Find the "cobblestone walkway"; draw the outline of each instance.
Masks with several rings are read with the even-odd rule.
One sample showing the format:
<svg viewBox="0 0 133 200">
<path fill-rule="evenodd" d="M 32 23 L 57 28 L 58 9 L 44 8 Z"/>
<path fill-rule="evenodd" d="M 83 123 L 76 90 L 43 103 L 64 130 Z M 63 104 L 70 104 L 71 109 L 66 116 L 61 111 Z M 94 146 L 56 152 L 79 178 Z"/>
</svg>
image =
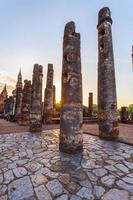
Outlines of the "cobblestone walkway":
<svg viewBox="0 0 133 200">
<path fill-rule="evenodd" d="M 97 137 L 84 134 L 84 152 L 80 155 L 71 156 L 59 152 L 58 150 L 59 130 L 46 130 L 48 131 L 43 131 L 41 135 L 28 133 L 0 135 L 0 200 L 53 200 L 51 199 L 60 200 L 68 200 L 66 199 L 75 200 L 117 200 L 133 200 L 133 146 L 120 143 L 102 141 Z"/>
</svg>

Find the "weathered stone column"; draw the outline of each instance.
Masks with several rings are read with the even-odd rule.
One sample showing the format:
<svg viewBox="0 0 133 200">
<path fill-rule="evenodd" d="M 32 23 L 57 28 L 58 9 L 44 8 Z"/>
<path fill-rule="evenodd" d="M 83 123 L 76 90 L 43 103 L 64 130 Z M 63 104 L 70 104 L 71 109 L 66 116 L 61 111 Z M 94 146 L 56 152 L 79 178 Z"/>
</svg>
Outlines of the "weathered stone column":
<svg viewBox="0 0 133 200">
<path fill-rule="evenodd" d="M 82 151 L 83 145 L 82 126 L 83 118 L 82 97 L 82 80 L 81 67 L 80 46 L 80 34 L 75 32 L 75 24 L 74 22 L 70 22 L 66 24 L 64 33 L 63 52 L 62 78 L 62 95 L 61 99 L 62 105 L 62 109 L 60 123 L 60 142 L 59 147 L 61 151 L 69 153 L 77 153 L 78 151 Z"/>
<path fill-rule="evenodd" d="M 33 132 L 40 132 L 42 129 L 42 87 L 43 67 L 41 65 L 35 64 L 34 66 L 32 82 L 32 91 L 31 100 L 30 117 L 30 131 Z"/>
<path fill-rule="evenodd" d="M 104 7 L 106 8 L 101 9 L 99 13 L 98 26 L 97 25 L 98 33 L 98 106 L 99 112 L 98 116 L 99 122 L 99 134 L 101 138 L 108 139 L 114 139 L 118 137 L 119 133 L 117 117 L 117 107 L 116 86 L 115 79 L 114 58 L 113 51 L 112 36 L 112 32 L 111 28 L 112 22 L 111 13 L 109 9 L 110 8 Z"/>
<path fill-rule="evenodd" d="M 22 84 L 22 80 L 21 69 L 18 75 L 18 79 L 16 87 L 16 98 L 15 113 L 15 120 L 19 121 L 19 120 L 21 116 L 21 112 L 22 98 L 22 91 L 23 89 Z"/>
<path fill-rule="evenodd" d="M 53 117 L 56 117 L 56 87 L 57 86 L 53 85 Z"/>
<path fill-rule="evenodd" d="M 12 114 L 12 119 L 10 120 L 14 121 L 15 116 L 15 112 L 16 102 L 16 89 L 12 91 L 13 100 L 12 107 L 12 113 L 11 116 Z"/>
<path fill-rule="evenodd" d="M 52 123 L 53 111 L 53 75 L 54 71 L 53 68 L 53 64 L 48 64 L 47 79 L 45 91 L 44 100 L 44 123 Z"/>
<path fill-rule="evenodd" d="M 21 117 L 19 123 L 21 125 L 29 125 L 30 115 L 31 98 L 31 81 L 25 80 L 24 82 L 23 95 L 22 100 L 21 113 Z"/>
<path fill-rule="evenodd" d="M 93 111 L 93 93 L 89 93 L 88 104 L 88 116 L 91 117 L 92 117 Z"/>
<path fill-rule="evenodd" d="M 56 88 L 54 84 L 53 86 L 53 108 L 55 108 L 56 102 Z"/>
<path fill-rule="evenodd" d="M 122 108 L 121 106 L 120 117 L 122 119 L 120 119 L 122 123 L 126 123 L 128 119 L 128 114 L 127 107 L 123 106 Z"/>
</svg>

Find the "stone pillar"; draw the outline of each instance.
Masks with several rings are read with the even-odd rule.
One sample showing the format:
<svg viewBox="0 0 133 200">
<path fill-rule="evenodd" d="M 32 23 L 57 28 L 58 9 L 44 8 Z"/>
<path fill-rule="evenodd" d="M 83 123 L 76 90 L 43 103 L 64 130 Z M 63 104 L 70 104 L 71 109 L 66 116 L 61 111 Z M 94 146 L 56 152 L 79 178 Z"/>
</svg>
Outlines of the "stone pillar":
<svg viewBox="0 0 133 200">
<path fill-rule="evenodd" d="M 42 85 L 43 71 L 43 67 L 41 65 L 35 64 L 34 67 L 33 71 L 32 86 L 31 104 L 30 113 L 30 131 L 33 132 L 40 132 L 42 129 Z"/>
<path fill-rule="evenodd" d="M 112 36 L 112 32 L 111 28 L 112 22 L 111 13 L 109 9 L 110 8 L 104 7 L 106 8 L 101 9 L 99 13 L 98 26 L 97 24 L 98 34 L 98 108 L 99 112 L 98 116 L 99 122 L 99 134 L 101 138 L 106 139 L 112 140 L 118 137 L 119 133 L 117 115 L 117 105 L 116 88 L 115 77 L 114 60 L 113 49 Z"/>
<path fill-rule="evenodd" d="M 21 116 L 21 112 L 22 98 L 22 89 L 23 91 L 22 84 L 22 80 L 21 69 L 18 75 L 18 79 L 16 87 L 16 98 L 15 113 L 15 120 L 19 121 L 19 120 Z"/>
<path fill-rule="evenodd" d="M 56 117 L 56 88 L 54 84 L 53 87 L 53 117 Z"/>
<path fill-rule="evenodd" d="M 56 102 L 56 88 L 54 84 L 53 86 L 53 107 L 55 110 Z"/>
<path fill-rule="evenodd" d="M 13 122 L 15 117 L 15 113 L 16 101 L 16 89 L 12 91 L 13 100 L 12 107 L 12 115 L 11 113 L 12 117 Z"/>
<path fill-rule="evenodd" d="M 53 64 L 48 64 L 47 79 L 45 91 L 44 100 L 44 123 L 52 123 L 53 111 L 53 75 L 54 71 L 53 68 Z"/>
<path fill-rule="evenodd" d="M 30 115 L 31 98 L 31 81 L 25 80 L 24 82 L 23 95 L 22 100 L 21 113 L 21 117 L 19 123 L 21 125 L 29 125 Z"/>
<path fill-rule="evenodd" d="M 123 106 L 122 108 L 121 106 L 120 117 L 122 119 L 120 119 L 122 123 L 126 123 L 128 119 L 128 114 L 127 107 Z"/>
<path fill-rule="evenodd" d="M 93 93 L 89 93 L 88 104 L 88 116 L 91 117 L 92 117 L 93 113 Z"/>
<path fill-rule="evenodd" d="M 61 151 L 69 153 L 76 153 L 83 150 L 83 136 L 82 126 L 83 118 L 82 97 L 82 80 L 81 67 L 80 46 L 80 34 L 75 32 L 75 24 L 74 22 L 70 22 L 66 24 L 64 32 L 63 53 L 62 77 L 62 98 L 61 96 L 62 108 L 60 122 L 60 140 L 59 147 Z"/>
</svg>

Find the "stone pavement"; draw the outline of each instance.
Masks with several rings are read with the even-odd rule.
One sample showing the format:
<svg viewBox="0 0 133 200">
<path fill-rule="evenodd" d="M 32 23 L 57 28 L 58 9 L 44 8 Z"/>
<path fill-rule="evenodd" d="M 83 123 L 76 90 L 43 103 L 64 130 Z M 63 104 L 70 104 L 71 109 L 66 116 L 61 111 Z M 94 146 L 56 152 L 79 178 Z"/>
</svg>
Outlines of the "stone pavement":
<svg viewBox="0 0 133 200">
<path fill-rule="evenodd" d="M 29 131 L 29 127 L 27 126 L 19 126 L 18 123 L 12 123 L 3 119 L 0 119 L 0 134 L 9 133 L 18 133 L 27 132 Z M 119 127 L 120 132 L 119 135 L 119 140 L 126 143 L 133 144 L 133 124 L 121 124 L 120 122 Z M 97 136 L 99 135 L 98 124 L 83 124 L 83 131 L 92 135 L 96 135 Z M 60 125 L 58 124 L 46 124 L 44 125 L 43 126 L 43 130 L 58 129 L 60 128 Z"/>
<path fill-rule="evenodd" d="M 44 131 L 40 134 L 23 133 L 17 134 L 8 134 L 0 135 L 0 200 L 53 200 L 82 200 L 133 200 L 133 146 L 116 142 L 109 142 L 101 140 L 97 137 L 84 134 L 84 150 L 82 154 L 72 156 L 59 152 L 58 148 L 59 134 L 59 129 L 51 130 Z"/>
<path fill-rule="evenodd" d="M 133 124 L 125 124 L 119 123 L 119 137 L 118 141 L 119 140 L 126 143 L 133 144 Z M 99 135 L 98 124 L 83 124 L 83 128 L 84 132 L 94 135 L 98 135 L 97 136 Z"/>
</svg>

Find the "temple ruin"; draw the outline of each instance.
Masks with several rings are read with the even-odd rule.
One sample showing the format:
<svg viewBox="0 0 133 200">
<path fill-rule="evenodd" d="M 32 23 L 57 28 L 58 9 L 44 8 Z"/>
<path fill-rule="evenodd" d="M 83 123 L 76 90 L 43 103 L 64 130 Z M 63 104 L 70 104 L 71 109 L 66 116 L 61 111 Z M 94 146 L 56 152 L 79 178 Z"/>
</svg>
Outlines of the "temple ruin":
<svg viewBox="0 0 133 200">
<path fill-rule="evenodd" d="M 25 80 L 24 82 L 23 95 L 22 99 L 21 112 L 21 117 L 19 121 L 19 124 L 22 125 L 29 125 L 30 115 L 31 98 L 31 81 Z"/>
<path fill-rule="evenodd" d="M 6 85 L 6 83 L 0 95 L 0 114 L 4 114 L 4 111 L 7 99 L 8 99 L 8 95 Z"/>
<path fill-rule="evenodd" d="M 22 98 L 22 92 L 23 88 L 22 83 L 22 78 L 21 71 L 20 69 L 18 76 L 18 78 L 16 86 L 16 98 L 15 113 L 15 120 L 18 121 L 19 121 L 19 120 L 21 117 L 21 112 Z"/>
</svg>

